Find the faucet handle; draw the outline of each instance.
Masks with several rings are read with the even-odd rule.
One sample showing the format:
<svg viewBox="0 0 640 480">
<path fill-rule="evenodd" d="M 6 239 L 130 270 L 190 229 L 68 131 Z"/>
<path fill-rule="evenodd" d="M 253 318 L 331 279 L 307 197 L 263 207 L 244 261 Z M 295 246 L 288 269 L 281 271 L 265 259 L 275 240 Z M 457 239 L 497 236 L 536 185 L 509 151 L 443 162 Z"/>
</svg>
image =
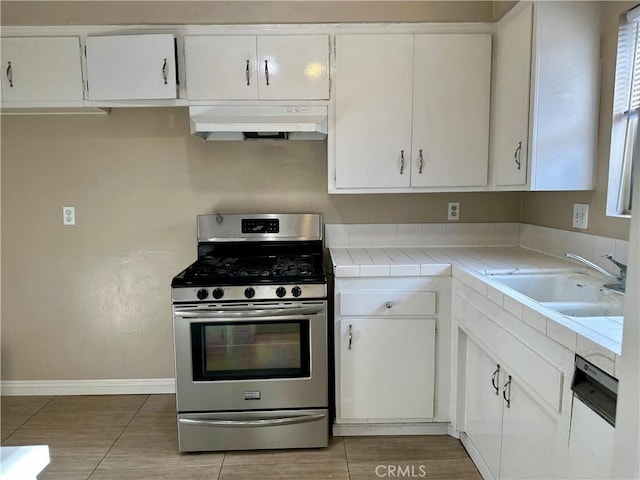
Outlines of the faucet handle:
<svg viewBox="0 0 640 480">
<path fill-rule="evenodd" d="M 626 274 L 627 269 L 627 265 L 623 264 L 619 262 L 614 259 L 612 254 L 606 254 L 601 256 L 601 258 L 605 258 L 609 260 L 619 268 L 622 273 Z"/>
</svg>

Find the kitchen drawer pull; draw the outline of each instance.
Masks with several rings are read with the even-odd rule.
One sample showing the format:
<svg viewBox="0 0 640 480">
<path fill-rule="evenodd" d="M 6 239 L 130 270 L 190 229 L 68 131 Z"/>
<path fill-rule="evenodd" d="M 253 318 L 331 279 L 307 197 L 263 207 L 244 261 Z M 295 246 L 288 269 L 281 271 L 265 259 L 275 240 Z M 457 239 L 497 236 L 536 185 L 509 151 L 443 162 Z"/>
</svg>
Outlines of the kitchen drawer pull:
<svg viewBox="0 0 640 480">
<path fill-rule="evenodd" d="M 502 391 L 503 399 L 505 400 L 507 408 L 510 408 L 510 402 L 511 384 L 512 378 L 509 374 L 508 379 L 508 380 L 503 387 Z"/>
<path fill-rule="evenodd" d="M 498 376 L 500 371 L 500 365 L 498 364 L 496 365 L 497 369 L 493 372 L 491 381 L 492 385 L 495 390 L 495 393 L 498 397 L 499 393 L 499 387 L 497 383 L 499 380 Z"/>
<path fill-rule="evenodd" d="M 517 147 L 514 153 L 514 160 L 517 166 L 517 169 L 520 170 L 521 168 L 521 152 L 522 142 L 519 142 Z"/>
<path fill-rule="evenodd" d="M 419 151 L 419 169 L 418 173 L 421 174 L 423 173 L 423 162 L 424 164 L 423 155 L 423 151 L 421 148 Z"/>
<path fill-rule="evenodd" d="M 351 350 L 352 348 L 353 333 L 352 332 L 352 324 L 350 324 L 348 328 L 348 349 Z"/>
<path fill-rule="evenodd" d="M 269 75 L 268 60 L 265 60 L 265 73 L 266 85 L 269 86 L 270 84 L 269 79 Z"/>
<path fill-rule="evenodd" d="M 393 304 L 391 301 L 387 301 L 385 305 L 388 309 L 392 308 Z"/>
<path fill-rule="evenodd" d="M 400 170 L 400 174 L 403 174 L 405 165 L 404 152 L 404 150 L 401 150 L 401 155 Z"/>
<path fill-rule="evenodd" d="M 168 71 L 167 58 L 164 58 L 163 60 L 162 73 L 164 81 L 164 85 L 167 85 L 168 83 Z"/>
<path fill-rule="evenodd" d="M 250 86 L 250 60 L 246 60 L 246 85 L 249 86 Z"/>
<path fill-rule="evenodd" d="M 6 71 L 6 73 L 7 79 L 9 83 L 9 87 L 14 87 L 13 82 L 13 74 L 12 65 L 10 61 L 9 60 L 8 65 Z"/>
<path fill-rule="evenodd" d="M 214 419 L 187 419 L 183 418 L 179 419 L 179 423 L 183 424 L 216 427 L 236 427 L 240 428 L 247 427 L 264 427 L 289 425 L 319 421 L 325 418 L 327 414 L 312 414 L 308 415 L 298 415 L 289 417 L 258 419 L 236 420 Z"/>
</svg>

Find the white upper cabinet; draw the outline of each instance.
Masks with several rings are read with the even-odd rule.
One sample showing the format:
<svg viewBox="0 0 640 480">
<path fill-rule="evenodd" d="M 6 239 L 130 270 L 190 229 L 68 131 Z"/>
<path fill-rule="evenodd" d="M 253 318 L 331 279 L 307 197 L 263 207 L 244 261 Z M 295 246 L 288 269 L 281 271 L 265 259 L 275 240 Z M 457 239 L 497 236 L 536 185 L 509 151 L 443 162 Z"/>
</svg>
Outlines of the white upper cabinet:
<svg viewBox="0 0 640 480">
<path fill-rule="evenodd" d="M 335 162 L 335 183 L 337 188 L 381 188 L 410 186 L 410 176 L 412 93 L 413 35 L 336 35 L 335 124 L 336 151 Z"/>
<path fill-rule="evenodd" d="M 86 52 L 88 87 L 88 99 L 93 101 L 100 100 L 127 100 L 172 99 L 177 98 L 175 54 L 175 42 L 173 34 L 149 34 L 141 35 L 92 36 L 86 39 Z"/>
<path fill-rule="evenodd" d="M 412 160 L 411 185 L 421 187 L 447 187 L 486 186 L 488 178 L 489 133 L 491 73 L 491 36 L 487 34 L 426 34 L 415 36 L 414 55 Z"/>
<path fill-rule="evenodd" d="M 78 37 L 16 37 L 2 39 L 2 90 L 4 102 L 31 102 L 73 105 L 75 101 L 80 104 L 83 100 L 83 89 L 80 44 Z"/>
<path fill-rule="evenodd" d="M 187 97 L 191 100 L 249 100 L 258 98 L 258 81 L 256 69 L 256 36 L 185 36 L 184 41 Z"/>
<path fill-rule="evenodd" d="M 491 68 L 491 34 L 374 34 L 370 35 L 336 35 L 335 142 L 334 171 L 329 171 L 330 191 L 354 193 L 397 192 L 461 189 L 487 189 Z"/>
<path fill-rule="evenodd" d="M 497 44 L 497 61 L 495 115 L 495 185 L 525 185 L 527 180 L 529 105 L 531 56 L 532 12 L 533 6 L 529 5 L 524 11 L 509 23 L 500 26 Z"/>
<path fill-rule="evenodd" d="M 598 2 L 538 2 L 524 7 L 517 6 L 500 22 L 497 40 L 497 71 L 495 96 L 494 151 L 494 182 L 497 189 L 518 190 L 588 190 L 593 188 L 596 159 L 599 99 L 601 18 L 602 5 Z"/>
<path fill-rule="evenodd" d="M 321 100 L 329 98 L 329 42 L 328 35 L 229 36 L 209 35 L 205 36 L 185 36 L 186 87 L 188 99 L 195 101 L 218 100 Z"/>
</svg>

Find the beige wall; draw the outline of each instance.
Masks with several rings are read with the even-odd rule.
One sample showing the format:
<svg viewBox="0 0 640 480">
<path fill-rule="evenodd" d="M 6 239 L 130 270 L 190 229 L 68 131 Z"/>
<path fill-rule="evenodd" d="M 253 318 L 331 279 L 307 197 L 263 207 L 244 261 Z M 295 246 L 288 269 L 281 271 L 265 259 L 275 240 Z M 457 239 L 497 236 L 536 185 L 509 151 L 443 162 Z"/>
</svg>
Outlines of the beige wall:
<svg viewBox="0 0 640 480">
<path fill-rule="evenodd" d="M 617 32 L 620 13 L 631 8 L 638 3 L 634 1 L 606 2 L 604 8 L 604 29 L 602 47 L 602 63 L 600 121 L 596 190 L 595 191 L 574 193 L 566 192 L 532 192 L 523 194 L 522 222 L 570 230 L 571 226 L 573 203 L 589 203 L 589 224 L 588 233 L 622 239 L 629 239 L 629 219 L 607 217 L 605 213 L 608 176 L 608 164 L 612 118 L 614 77 L 617 45 Z"/>
<path fill-rule="evenodd" d="M 3 25 L 49 25 L 72 24 L 80 25 L 107 24 L 226 24 L 249 23 L 319 23 L 350 22 L 430 22 L 493 21 L 493 1 L 487 1 L 349 1 L 186 1 L 23 1 L 9 1 L 3 0 L 0 4 Z"/>
<path fill-rule="evenodd" d="M 169 284 L 172 277 L 195 258 L 195 216 L 200 213 L 227 212 L 322 212 L 327 222 L 446 222 L 446 201 L 461 200 L 461 221 L 518 221 L 520 214 L 520 193 L 472 194 L 333 196 L 327 195 L 326 142 L 205 142 L 189 134 L 186 108 L 153 108 L 145 109 L 114 109 L 109 116 L 2 117 L 2 380 L 57 379 L 138 378 L 172 377 L 173 363 Z M 62 206 L 76 206 L 77 226 L 62 226 Z"/>
</svg>

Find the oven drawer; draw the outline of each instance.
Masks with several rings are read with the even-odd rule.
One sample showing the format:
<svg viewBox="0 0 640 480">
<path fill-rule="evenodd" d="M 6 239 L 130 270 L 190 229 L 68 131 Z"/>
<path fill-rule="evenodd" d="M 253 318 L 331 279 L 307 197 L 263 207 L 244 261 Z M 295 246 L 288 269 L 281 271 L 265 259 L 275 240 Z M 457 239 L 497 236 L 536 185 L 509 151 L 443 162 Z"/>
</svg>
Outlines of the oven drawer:
<svg viewBox="0 0 640 480">
<path fill-rule="evenodd" d="M 178 431 L 179 451 L 184 452 L 238 450 L 286 448 L 322 448 L 328 446 L 328 409 L 312 409 L 308 410 L 294 410 L 204 413 L 178 414 Z"/>
<path fill-rule="evenodd" d="M 402 291 L 387 291 L 383 292 L 366 292 L 344 293 L 340 294 L 340 314 L 344 316 L 363 315 L 374 316 L 430 316 L 436 314 L 436 292 Z"/>
</svg>

